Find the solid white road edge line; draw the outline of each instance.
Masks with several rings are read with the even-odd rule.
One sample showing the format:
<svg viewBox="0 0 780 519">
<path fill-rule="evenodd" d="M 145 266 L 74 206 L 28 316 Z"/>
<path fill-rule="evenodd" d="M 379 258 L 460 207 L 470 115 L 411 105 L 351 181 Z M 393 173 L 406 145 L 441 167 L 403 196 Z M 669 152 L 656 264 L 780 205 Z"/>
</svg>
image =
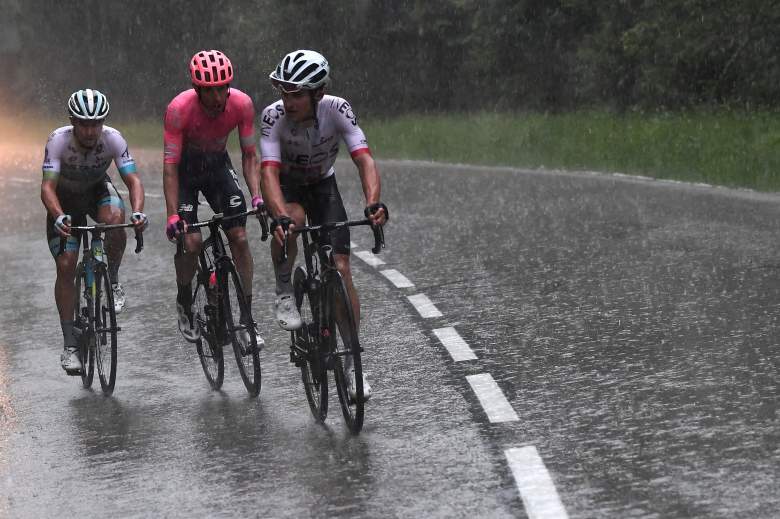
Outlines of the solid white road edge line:
<svg viewBox="0 0 780 519">
<path fill-rule="evenodd" d="M 416 294 L 415 295 L 409 296 L 407 298 L 418 312 L 423 318 L 441 317 L 443 315 L 435 306 L 425 294 Z"/>
<path fill-rule="evenodd" d="M 468 381 L 486 413 L 490 422 L 494 423 L 515 421 L 519 420 L 518 416 L 491 375 L 487 373 L 482 374 L 470 375 L 466 377 Z"/>
<path fill-rule="evenodd" d="M 461 337 L 453 327 L 446 327 L 444 328 L 434 329 L 433 332 L 442 344 L 448 351 L 455 362 L 471 360 L 477 360 L 476 356 L 467 343 Z"/>
<path fill-rule="evenodd" d="M 537 450 L 533 445 L 523 447 L 506 449 L 505 454 L 523 502 L 529 519 L 567 519 L 568 515 L 561 501 L 551 477 L 544 464 Z"/>
</svg>

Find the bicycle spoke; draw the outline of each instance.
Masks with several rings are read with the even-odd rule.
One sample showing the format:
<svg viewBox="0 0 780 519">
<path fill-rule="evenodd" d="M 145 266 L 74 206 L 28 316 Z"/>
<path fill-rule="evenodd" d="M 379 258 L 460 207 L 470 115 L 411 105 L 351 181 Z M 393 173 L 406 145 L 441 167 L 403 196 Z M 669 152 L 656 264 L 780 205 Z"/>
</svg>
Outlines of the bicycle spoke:
<svg viewBox="0 0 780 519">
<path fill-rule="evenodd" d="M 204 374 L 212 389 L 217 390 L 221 388 L 224 378 L 224 362 L 223 349 L 217 329 L 217 308 L 218 302 L 215 288 L 210 294 L 208 286 L 210 273 L 209 263 L 203 251 L 201 255 L 193 303 L 193 312 L 196 323 L 201 332 L 201 340 L 196 343 L 196 349 Z"/>
<path fill-rule="evenodd" d="M 330 350 L 332 358 L 335 382 L 344 418 L 348 427 L 353 434 L 359 433 L 363 426 L 365 401 L 363 387 L 363 377 L 361 353 L 350 301 L 342 277 L 335 271 L 329 281 L 331 308 L 330 325 L 331 333 Z M 349 385 L 351 376 L 354 376 L 354 397 L 350 394 Z"/>
<path fill-rule="evenodd" d="M 113 294 L 105 265 L 101 264 L 98 268 L 96 277 L 97 289 L 94 303 L 95 349 L 95 358 L 102 390 L 107 394 L 111 394 L 115 387 L 117 363 L 117 328 Z"/>
<path fill-rule="evenodd" d="M 223 271 L 219 281 L 223 303 L 224 321 L 228 336 L 232 343 L 238 368 L 246 389 L 251 396 L 258 396 L 261 385 L 261 373 L 254 322 L 238 275 L 232 262 L 224 261 L 221 266 Z"/>
<path fill-rule="evenodd" d="M 302 328 L 291 333 L 293 343 L 291 353 L 294 362 L 300 369 L 305 392 L 310 409 L 315 419 L 321 422 L 327 417 L 328 403 L 327 380 L 326 372 L 320 356 L 320 331 L 313 310 L 311 299 L 316 297 L 307 290 L 306 271 L 299 266 L 294 273 L 294 288 L 296 305 L 300 313 L 302 321 Z"/>
</svg>

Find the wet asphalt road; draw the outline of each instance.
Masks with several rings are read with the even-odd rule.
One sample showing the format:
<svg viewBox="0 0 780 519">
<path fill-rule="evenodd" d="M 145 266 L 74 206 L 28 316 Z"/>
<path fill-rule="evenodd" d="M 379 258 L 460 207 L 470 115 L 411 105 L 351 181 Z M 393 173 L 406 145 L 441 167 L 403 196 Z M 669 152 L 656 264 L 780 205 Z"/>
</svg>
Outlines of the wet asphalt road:
<svg viewBox="0 0 780 519">
<path fill-rule="evenodd" d="M 45 243 L 39 191 L 39 156 L 6 155 L 0 167 L 1 258 L 0 337 L 0 514 L 12 517 L 66 516 L 383 517 L 523 517 L 526 511 L 503 451 L 532 444 L 539 451 L 569 517 L 776 517 L 780 512 L 780 430 L 777 416 L 780 295 L 779 196 L 584 174 L 559 174 L 397 162 L 381 162 L 384 198 L 392 214 L 382 268 L 395 268 L 416 285 L 398 289 L 374 268 L 354 258 L 354 276 L 362 301 L 366 368 L 374 389 L 362 435 L 351 437 L 334 407 L 324 428 L 310 417 L 297 370 L 288 361 L 286 334 L 272 326 L 272 286 L 267 244 L 256 242 L 255 311 L 269 347 L 263 354 L 263 386 L 259 399 L 248 399 L 231 358 L 226 358 L 226 382 L 221 393 L 209 390 L 193 349 L 178 336 L 174 314 L 173 247 L 164 239 L 159 154 L 136 152 L 148 192 L 147 211 L 153 221 L 145 251 L 137 258 L 128 247 L 121 273 L 128 296 L 128 309 L 121 317 L 119 372 L 115 394 L 108 399 L 64 375 L 58 366 L 61 337 L 52 295 L 54 268 Z M 491 424 L 465 376 L 490 373 L 518 415 L 518 421 Z M 454 362 L 431 330 L 453 326 L 478 356 L 474 361 Z M 341 161 L 338 178 L 350 214 L 359 215 L 362 200 L 354 167 Z M 405 296 L 425 293 L 444 315 L 424 320 Z M 352 239 L 363 251 L 371 245 L 370 231 L 358 228 Z"/>
</svg>

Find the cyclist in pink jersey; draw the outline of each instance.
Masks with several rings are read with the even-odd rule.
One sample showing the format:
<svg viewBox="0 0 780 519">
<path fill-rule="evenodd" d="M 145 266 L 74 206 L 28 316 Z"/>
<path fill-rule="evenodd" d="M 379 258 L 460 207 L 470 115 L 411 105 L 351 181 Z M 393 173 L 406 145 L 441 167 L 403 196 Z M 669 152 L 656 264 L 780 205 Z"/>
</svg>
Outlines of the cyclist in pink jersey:
<svg viewBox="0 0 780 519">
<path fill-rule="evenodd" d="M 185 232 L 188 224 L 197 221 L 198 192 L 202 193 L 215 213 L 222 212 L 225 216 L 246 212 L 246 202 L 226 149 L 226 144 L 231 130 L 238 128 L 242 159 L 243 174 L 251 196 L 253 207 L 264 209 L 259 186 L 254 139 L 254 108 L 251 98 L 243 92 L 230 86 L 233 76 L 233 68 L 229 59 L 220 51 L 210 50 L 196 53 L 190 63 L 190 72 L 193 88 L 182 92 L 171 101 L 166 110 L 164 126 L 164 147 L 163 184 L 168 217 L 165 234 L 174 242 L 179 233 Z M 184 254 L 174 259 L 177 278 L 177 305 L 179 328 L 186 341 L 197 342 L 201 336 L 192 314 L 192 282 L 202 244 L 202 235 L 198 231 L 184 234 Z M 235 218 L 223 224 L 237 269 L 251 307 L 251 292 L 253 272 L 253 262 L 245 230 L 246 218 Z M 262 347 L 262 339 L 257 336 L 258 345 Z"/>
<path fill-rule="evenodd" d="M 266 107 L 261 116 L 261 175 L 262 189 L 274 222 L 276 240 L 272 242 L 277 298 L 275 302 L 276 319 L 284 330 L 293 330 L 301 326 L 301 319 L 295 306 L 291 281 L 291 274 L 297 250 L 296 241 L 290 238 L 288 249 L 289 257 L 285 263 L 278 264 L 284 232 L 304 223 L 307 216 L 312 224 L 347 220 L 347 215 L 336 183 L 334 167 L 340 141 L 344 140 L 360 175 L 366 203 L 366 215 L 376 225 L 383 225 L 387 218 L 387 209 L 380 201 L 380 177 L 366 140 L 349 103 L 342 98 L 325 95 L 324 89 L 329 77 L 329 64 L 322 55 L 310 50 L 297 50 L 285 56 L 270 76 L 271 82 L 281 93 L 281 100 Z M 352 281 L 350 265 L 350 240 L 348 227 L 342 227 L 319 238 L 333 246 L 335 264 L 343 277 L 352 303 L 355 322 L 359 327 L 360 313 L 359 300 Z M 354 371 L 350 369 L 351 358 L 347 357 L 345 369 L 351 373 L 349 388 L 354 399 Z M 369 399 L 370 388 L 364 374 L 364 398 Z"/>
</svg>

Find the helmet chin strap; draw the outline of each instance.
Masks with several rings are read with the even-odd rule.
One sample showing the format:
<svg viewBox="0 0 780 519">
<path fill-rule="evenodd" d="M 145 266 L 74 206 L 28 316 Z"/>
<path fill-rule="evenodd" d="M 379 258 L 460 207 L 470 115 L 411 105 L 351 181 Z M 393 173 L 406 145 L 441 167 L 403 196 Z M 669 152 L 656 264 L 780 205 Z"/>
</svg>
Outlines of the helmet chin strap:
<svg viewBox="0 0 780 519">
<path fill-rule="evenodd" d="M 308 118 L 314 120 L 314 128 L 319 130 L 319 122 L 317 114 L 317 109 L 318 101 L 315 100 L 317 90 L 309 90 L 309 94 L 311 103 L 312 113 L 312 117 Z"/>
</svg>

